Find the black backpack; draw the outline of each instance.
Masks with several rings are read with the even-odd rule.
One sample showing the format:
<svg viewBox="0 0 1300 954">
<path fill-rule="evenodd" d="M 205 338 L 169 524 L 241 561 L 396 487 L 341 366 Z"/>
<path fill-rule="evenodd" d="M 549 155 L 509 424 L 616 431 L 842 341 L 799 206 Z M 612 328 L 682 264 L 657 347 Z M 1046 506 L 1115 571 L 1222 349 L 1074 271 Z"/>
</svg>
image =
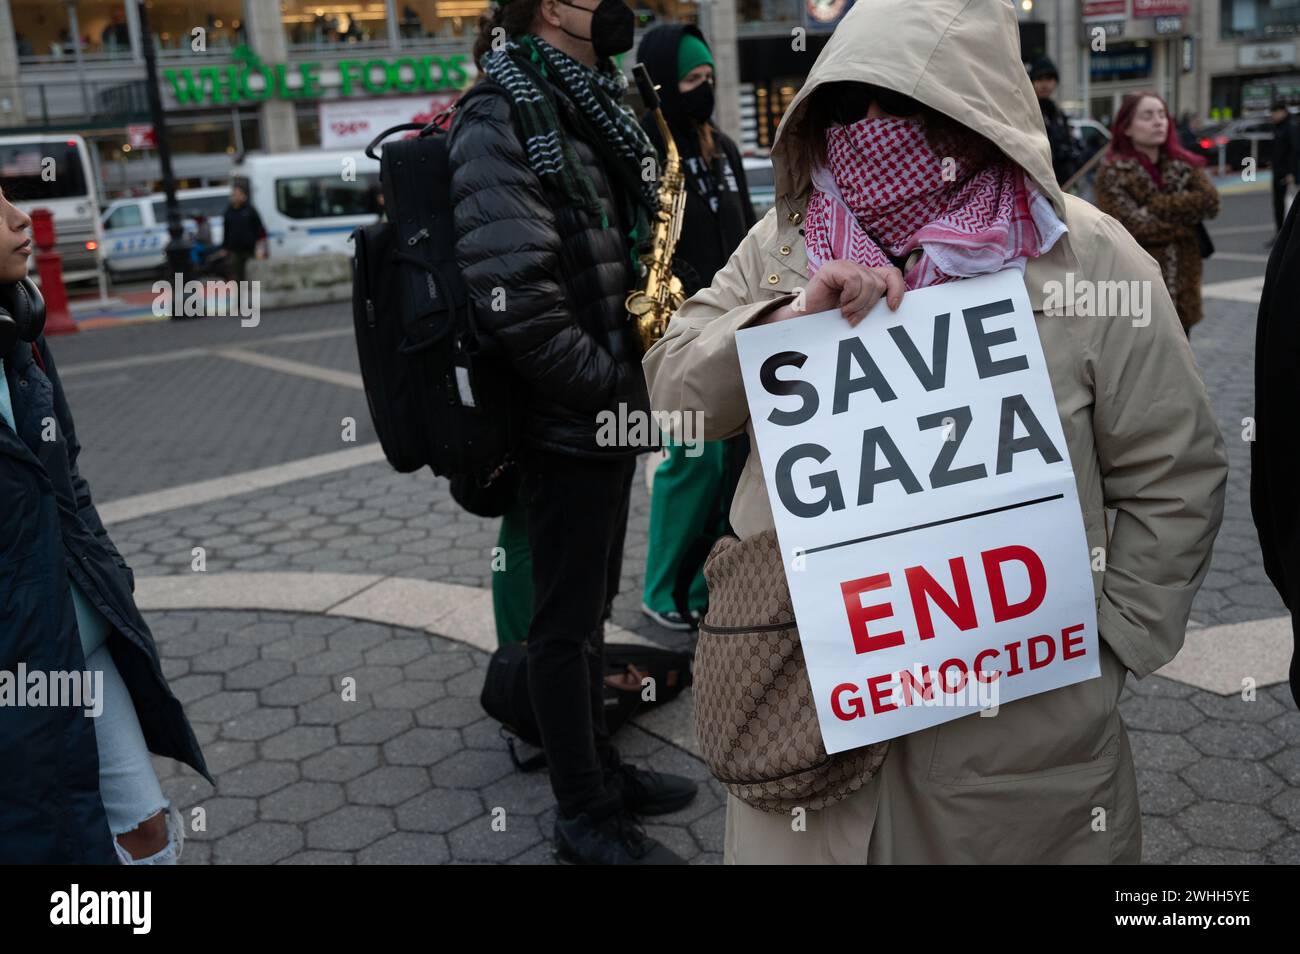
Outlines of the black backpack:
<svg viewBox="0 0 1300 954">
<path fill-rule="evenodd" d="M 684 689 L 692 684 L 691 658 L 687 653 L 645 645 L 617 643 L 605 645 L 603 653 L 605 684 L 603 688 L 606 726 L 611 735 L 635 714 L 661 705 L 676 698 Z M 522 771 L 532 771 L 546 764 L 544 752 L 522 760 L 517 755 L 514 742 L 515 737 L 539 749 L 542 741 L 532 706 L 527 679 L 527 647 L 525 643 L 510 643 L 498 647 L 489 661 L 480 701 L 485 713 L 501 723 L 513 763 Z M 653 677 L 655 688 L 653 701 L 643 699 L 642 677 Z"/>
<path fill-rule="evenodd" d="M 512 453 L 516 429 L 512 391 L 513 374 L 489 334 L 479 332 L 466 286 L 456 262 L 450 190 L 449 135 L 442 123 L 472 96 L 505 91 L 482 82 L 427 125 L 409 123 L 388 128 L 366 147 L 366 155 L 378 160 L 387 220 L 354 229 L 353 314 L 362 377 L 369 410 L 387 461 L 403 474 L 429 466 L 436 475 L 453 477 L 453 495 L 470 509 L 488 517 L 501 514 L 514 499 Z M 419 136 L 386 142 L 377 156 L 374 149 L 394 133 L 419 130 Z"/>
</svg>

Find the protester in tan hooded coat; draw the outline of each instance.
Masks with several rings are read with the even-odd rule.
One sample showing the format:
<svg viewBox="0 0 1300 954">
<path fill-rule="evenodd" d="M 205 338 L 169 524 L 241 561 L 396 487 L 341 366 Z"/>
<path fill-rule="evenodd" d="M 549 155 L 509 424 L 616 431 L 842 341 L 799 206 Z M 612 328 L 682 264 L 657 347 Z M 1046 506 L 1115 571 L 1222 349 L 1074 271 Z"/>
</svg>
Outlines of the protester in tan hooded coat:
<svg viewBox="0 0 1300 954">
<path fill-rule="evenodd" d="M 736 355 L 734 334 L 790 304 L 809 280 L 801 225 L 810 193 L 806 143 L 797 140 L 801 109 L 819 85 L 837 80 L 871 84 L 907 95 L 989 139 L 1030 176 L 1069 229 L 1046 254 L 1028 260 L 1024 275 L 1077 480 L 1088 545 L 1105 558 L 1094 562 L 1102 677 L 1003 705 L 995 718 L 967 717 L 895 739 L 879 772 L 856 793 L 806 817 L 806 831 L 795 831 L 789 816 L 759 811 L 729 795 L 725 851 L 728 862 L 887 863 L 1137 863 L 1141 856 L 1140 816 L 1132 753 L 1116 703 L 1128 670 L 1141 679 L 1171 660 L 1181 648 L 1191 603 L 1210 562 L 1212 543 L 1221 519 L 1227 466 L 1223 445 L 1196 366 L 1156 263 L 1115 220 L 1058 189 L 1034 92 L 1020 61 L 1015 12 L 1004 0 L 859 0 L 831 38 L 781 123 L 773 151 L 778 204 L 749 234 L 711 285 L 688 300 L 644 360 L 654 408 L 701 413 L 709 441 L 748 431 L 753 450 L 735 496 L 730 520 L 740 538 L 774 527 Z M 1053 285 L 1105 280 L 1147 282 L 1146 313 L 1113 317 L 1058 317 L 1051 314 Z M 1116 511 L 1109 539 L 1105 509 Z"/>
</svg>

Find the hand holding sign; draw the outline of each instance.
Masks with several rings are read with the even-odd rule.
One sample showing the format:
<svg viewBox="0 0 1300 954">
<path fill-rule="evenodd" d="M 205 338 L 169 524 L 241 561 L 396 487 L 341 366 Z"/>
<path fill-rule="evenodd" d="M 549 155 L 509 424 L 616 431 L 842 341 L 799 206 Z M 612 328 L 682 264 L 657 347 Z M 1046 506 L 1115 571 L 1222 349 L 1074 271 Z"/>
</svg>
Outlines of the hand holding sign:
<svg viewBox="0 0 1300 954">
<path fill-rule="evenodd" d="M 836 310 L 740 331 L 736 339 L 749 407 L 826 750 L 832 753 L 916 731 L 996 705 L 1099 675 L 1094 595 L 1088 547 L 1067 446 L 1023 279 L 1015 269 L 909 292 L 895 314 L 877 308 L 870 319 L 849 327 Z"/>
<path fill-rule="evenodd" d="M 842 259 L 826 263 L 818 270 L 796 302 L 771 312 L 753 326 L 778 322 L 802 315 L 812 314 L 837 308 L 852 327 L 861 321 L 884 295 L 890 310 L 896 310 L 901 303 L 905 288 L 903 274 L 895 267 L 873 268 Z"/>
</svg>

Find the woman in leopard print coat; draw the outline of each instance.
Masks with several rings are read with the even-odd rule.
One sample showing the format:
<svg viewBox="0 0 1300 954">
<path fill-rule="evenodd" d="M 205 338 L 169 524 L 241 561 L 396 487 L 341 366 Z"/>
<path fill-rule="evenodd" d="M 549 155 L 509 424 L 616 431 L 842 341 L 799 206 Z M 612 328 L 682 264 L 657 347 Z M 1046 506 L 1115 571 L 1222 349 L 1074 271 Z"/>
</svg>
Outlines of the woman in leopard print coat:
<svg viewBox="0 0 1300 954">
<path fill-rule="evenodd" d="M 1218 215 L 1219 195 L 1202 168 L 1204 160 L 1180 147 L 1163 100 L 1151 92 L 1126 95 L 1113 124 L 1111 145 L 1095 179 L 1096 206 L 1121 222 L 1159 265 L 1185 331 L 1203 318 L 1201 294 L 1202 261 L 1196 227 L 1204 220 Z"/>
</svg>

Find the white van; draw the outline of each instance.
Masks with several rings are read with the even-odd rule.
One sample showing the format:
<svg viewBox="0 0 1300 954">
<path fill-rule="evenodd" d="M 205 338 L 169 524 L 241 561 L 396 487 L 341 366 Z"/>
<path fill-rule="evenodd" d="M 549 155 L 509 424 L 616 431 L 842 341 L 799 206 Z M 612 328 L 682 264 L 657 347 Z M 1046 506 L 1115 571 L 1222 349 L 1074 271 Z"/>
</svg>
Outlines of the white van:
<svg viewBox="0 0 1300 954">
<path fill-rule="evenodd" d="M 355 226 L 372 224 L 378 219 L 379 163 L 358 151 L 314 151 L 280 154 L 249 153 L 232 169 L 232 185 L 243 185 L 268 234 L 267 255 L 273 258 L 335 252 L 352 256 L 350 236 Z"/>
<path fill-rule="evenodd" d="M 162 192 L 148 195 L 123 198 L 112 201 L 105 209 L 102 219 L 104 263 L 111 277 L 116 280 L 126 273 L 140 271 L 157 272 L 166 266 L 166 249 L 169 239 L 165 196 Z M 204 215 L 208 221 L 213 245 L 219 247 L 222 239 L 222 216 L 229 201 L 229 186 L 177 190 L 176 194 L 184 232 L 192 238 L 197 228 L 195 215 Z"/>
<path fill-rule="evenodd" d="M 37 208 L 47 208 L 51 212 L 55 229 L 55 251 L 61 254 L 63 278 L 68 283 L 100 280 L 101 246 L 97 177 L 85 139 L 78 135 L 48 134 L 0 137 L 0 182 L 5 194 L 16 207 L 28 213 Z M 29 259 L 29 269 L 35 277 L 35 255 Z"/>
</svg>

